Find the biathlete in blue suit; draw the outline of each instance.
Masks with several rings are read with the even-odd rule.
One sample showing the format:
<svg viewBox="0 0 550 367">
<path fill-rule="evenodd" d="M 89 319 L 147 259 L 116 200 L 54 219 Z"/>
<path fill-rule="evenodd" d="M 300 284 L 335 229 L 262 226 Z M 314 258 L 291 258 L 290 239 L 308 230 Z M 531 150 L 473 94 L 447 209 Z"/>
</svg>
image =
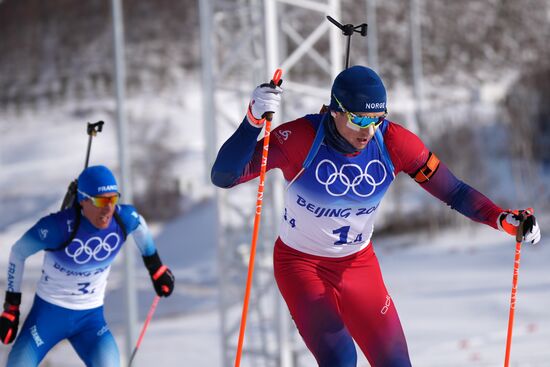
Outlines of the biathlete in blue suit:
<svg viewBox="0 0 550 367">
<path fill-rule="evenodd" d="M 145 221 L 132 205 L 118 205 L 119 195 L 117 182 L 111 171 L 106 166 L 95 166 L 85 169 L 78 178 L 78 206 L 43 217 L 20 238 L 12 247 L 9 259 L 7 284 L 4 311 L 0 317 L 0 339 L 6 345 L 16 340 L 9 354 L 7 367 L 37 366 L 52 347 L 67 338 L 87 367 L 120 367 L 119 351 L 113 336 L 106 323 L 103 313 L 104 295 L 111 264 L 121 249 L 128 234 L 132 235 L 142 255 L 157 294 L 166 297 L 172 293 L 174 286 L 174 277 L 169 268 L 162 264 Z M 21 285 L 25 259 L 42 249 L 46 251 L 33 305 L 17 339 L 21 298 Z"/>
</svg>

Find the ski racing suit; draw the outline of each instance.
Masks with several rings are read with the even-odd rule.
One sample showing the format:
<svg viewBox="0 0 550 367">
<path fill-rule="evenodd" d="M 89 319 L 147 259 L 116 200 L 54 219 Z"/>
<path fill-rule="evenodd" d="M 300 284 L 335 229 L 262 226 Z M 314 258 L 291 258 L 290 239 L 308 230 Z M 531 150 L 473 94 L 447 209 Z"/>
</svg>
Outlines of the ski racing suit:
<svg viewBox="0 0 550 367">
<path fill-rule="evenodd" d="M 361 152 L 349 155 L 338 153 L 323 137 L 322 114 L 313 114 L 282 124 L 271 133 L 267 169 L 280 168 L 287 184 L 279 235 L 275 242 L 274 255 L 274 273 L 276 281 L 293 319 L 305 343 L 322 367 L 356 366 L 357 358 L 354 339 L 373 367 L 399 367 L 411 365 L 405 338 L 395 306 L 385 286 L 371 240 L 375 218 L 382 198 L 397 174 L 402 171 L 413 176 L 427 162 L 430 152 L 416 135 L 398 124 L 385 120 L 377 130 L 373 138 Z M 259 175 L 262 158 L 263 141 L 256 142 L 261 129 L 250 124 L 245 118 L 236 131 L 222 146 L 212 169 L 212 181 L 217 186 L 227 188 L 249 181 Z M 480 193 L 455 177 L 441 161 L 437 170 L 421 187 L 470 219 L 497 228 L 497 217 L 503 210 Z"/>
<path fill-rule="evenodd" d="M 59 246 L 69 240 L 74 230 L 76 211 L 72 208 L 43 217 L 14 244 L 10 254 L 8 268 L 8 292 L 20 292 L 25 259 L 40 250 L 46 250 L 44 257 L 41 277 L 38 283 L 35 298 L 31 309 L 10 352 L 7 367 L 37 366 L 51 348 L 64 339 L 68 339 L 79 356 L 87 366 L 102 367 L 120 367 L 119 350 L 104 318 L 103 311 L 104 295 L 111 264 L 123 246 L 125 238 L 124 231 L 113 217 L 108 227 L 104 229 L 95 228 L 83 215 L 74 239 L 65 247 Z M 156 249 L 151 235 L 144 220 L 131 205 L 118 205 L 116 209 L 127 234 L 131 233 L 142 255 L 149 256 L 155 253 Z"/>
</svg>

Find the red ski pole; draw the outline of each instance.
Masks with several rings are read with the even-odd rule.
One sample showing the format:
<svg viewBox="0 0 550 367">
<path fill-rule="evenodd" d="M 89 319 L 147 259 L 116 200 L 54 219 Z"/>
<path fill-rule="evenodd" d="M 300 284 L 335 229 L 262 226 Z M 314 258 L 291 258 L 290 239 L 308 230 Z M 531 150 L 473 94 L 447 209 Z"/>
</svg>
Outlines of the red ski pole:
<svg viewBox="0 0 550 367">
<path fill-rule="evenodd" d="M 508 325 L 507 333 L 506 346 L 504 367 L 508 367 L 509 365 L 512 337 L 515 310 L 518 279 L 520 261 L 521 247 L 522 242 L 523 238 L 523 231 L 524 219 L 522 215 L 521 217 L 516 236 L 516 241 L 515 254 L 513 275 L 510 305 Z"/>
<path fill-rule="evenodd" d="M 253 230 L 246 285 L 241 319 L 238 343 L 235 363 L 235 367 L 239 367 L 241 358 L 247 315 L 254 268 L 255 254 L 260 222 L 264 187 L 268 153 L 271 121 L 273 117 L 273 113 L 268 111 L 265 115 L 265 127 L 262 159 L 260 171 L 260 180 L 258 190 L 255 216 Z M 274 74 L 271 83 L 276 86 L 278 86 L 280 82 L 282 74 L 282 69 L 277 69 Z"/>
<path fill-rule="evenodd" d="M 135 347 L 134 347 L 133 351 L 129 360 L 128 367 L 131 367 L 136 354 L 140 346 L 144 336 L 146 330 L 151 320 L 160 299 L 160 296 L 156 295 L 154 299 L 146 318 Z"/>
</svg>

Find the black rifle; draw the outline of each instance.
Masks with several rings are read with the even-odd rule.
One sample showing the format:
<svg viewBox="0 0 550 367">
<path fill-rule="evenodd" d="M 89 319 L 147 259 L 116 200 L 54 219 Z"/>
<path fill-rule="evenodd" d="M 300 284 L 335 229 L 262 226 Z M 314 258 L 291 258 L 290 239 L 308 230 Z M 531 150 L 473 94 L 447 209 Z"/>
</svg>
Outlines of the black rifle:
<svg viewBox="0 0 550 367">
<path fill-rule="evenodd" d="M 355 26 L 351 24 L 347 24 L 343 25 L 330 16 L 327 15 L 327 19 L 341 30 L 342 30 L 344 35 L 348 37 L 347 39 L 346 62 L 346 69 L 349 68 L 350 49 L 351 43 L 351 36 L 356 32 L 361 34 L 361 36 L 366 37 L 367 35 L 367 31 L 368 25 L 365 23 Z"/>
<path fill-rule="evenodd" d="M 91 148 L 92 138 L 97 135 L 97 133 L 101 132 L 105 121 L 99 121 L 95 123 L 87 123 L 87 133 L 89 137 L 85 162 L 84 169 L 88 167 Z M 74 179 L 69 185 L 66 193 L 62 203 L 61 210 L 64 210 L 73 207 L 76 201 L 77 189 L 77 179 Z"/>
</svg>

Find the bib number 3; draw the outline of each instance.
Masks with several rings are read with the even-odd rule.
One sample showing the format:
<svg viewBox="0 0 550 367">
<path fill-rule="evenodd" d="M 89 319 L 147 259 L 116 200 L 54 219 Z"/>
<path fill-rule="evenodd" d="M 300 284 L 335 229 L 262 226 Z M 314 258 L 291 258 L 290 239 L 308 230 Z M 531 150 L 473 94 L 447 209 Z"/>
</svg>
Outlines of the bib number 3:
<svg viewBox="0 0 550 367">
<path fill-rule="evenodd" d="M 80 288 L 78 288 L 78 292 L 79 291 L 83 294 L 89 294 L 90 292 L 90 290 L 88 289 L 91 283 L 89 282 L 85 282 L 83 283 L 77 283 L 78 286 L 80 286 Z"/>
</svg>

